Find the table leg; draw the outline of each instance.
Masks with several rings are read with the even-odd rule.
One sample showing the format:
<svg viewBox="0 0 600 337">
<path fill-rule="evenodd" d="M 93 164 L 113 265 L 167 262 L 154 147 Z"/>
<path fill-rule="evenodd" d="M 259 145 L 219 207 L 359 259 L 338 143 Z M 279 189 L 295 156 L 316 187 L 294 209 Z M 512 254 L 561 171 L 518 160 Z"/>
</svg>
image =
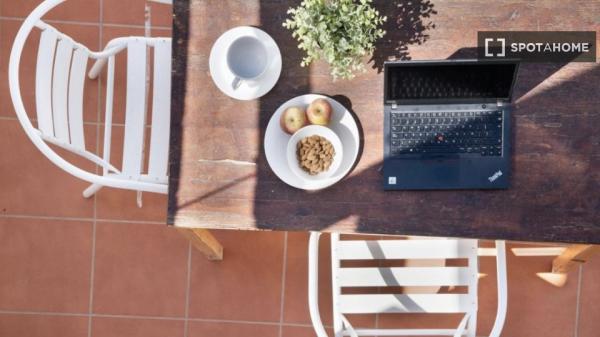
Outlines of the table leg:
<svg viewBox="0 0 600 337">
<path fill-rule="evenodd" d="M 575 244 L 570 246 L 560 255 L 553 260 L 552 269 L 552 273 L 566 273 L 579 263 L 583 263 L 587 261 L 595 252 L 599 251 L 600 246 L 579 244 Z"/>
<path fill-rule="evenodd" d="M 210 232 L 209 230 L 197 228 L 177 228 L 177 230 L 185 236 L 189 240 L 190 240 L 193 246 L 200 251 L 210 260 L 223 260 L 223 249 L 221 245 L 217 240 Z"/>
<path fill-rule="evenodd" d="M 588 261 L 593 254 L 600 251 L 600 246 L 596 245 L 574 244 L 569 246 L 558 256 L 553 260 L 551 273 L 538 273 L 538 276 L 548 282 L 558 287 L 564 286 L 567 280 L 567 275 L 570 270 L 579 264 Z"/>
</svg>

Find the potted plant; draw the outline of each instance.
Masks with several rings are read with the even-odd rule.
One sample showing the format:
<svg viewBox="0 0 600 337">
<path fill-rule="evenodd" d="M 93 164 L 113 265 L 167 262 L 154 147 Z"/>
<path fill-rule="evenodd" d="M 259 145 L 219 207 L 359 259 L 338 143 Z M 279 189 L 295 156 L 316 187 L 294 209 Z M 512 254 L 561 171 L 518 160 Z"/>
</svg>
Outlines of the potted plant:
<svg viewBox="0 0 600 337">
<path fill-rule="evenodd" d="M 373 53 L 376 40 L 384 36 L 385 31 L 380 28 L 381 24 L 386 20 L 371 4 L 372 0 L 305 0 L 296 8 L 292 8 L 287 11 L 292 16 L 283 23 L 284 27 L 293 31 L 292 36 L 299 41 L 298 47 L 306 52 L 306 56 L 302 59 L 301 66 L 307 66 L 315 60 L 322 59 L 329 63 L 333 78 L 352 79 L 357 71 L 365 71 L 364 62 L 364 57 Z"/>
</svg>

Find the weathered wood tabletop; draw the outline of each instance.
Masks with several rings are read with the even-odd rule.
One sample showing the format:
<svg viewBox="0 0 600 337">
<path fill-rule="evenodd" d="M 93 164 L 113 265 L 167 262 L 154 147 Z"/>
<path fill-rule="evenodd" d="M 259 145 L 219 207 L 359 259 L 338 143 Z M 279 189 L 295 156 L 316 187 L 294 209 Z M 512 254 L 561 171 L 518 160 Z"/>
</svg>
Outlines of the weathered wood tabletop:
<svg viewBox="0 0 600 337">
<path fill-rule="evenodd" d="M 600 65 L 595 63 L 543 64 L 522 64 L 514 95 L 512 174 L 510 190 L 410 191 L 386 192 L 382 191 L 383 129 L 383 60 L 392 57 L 399 59 L 439 59 L 472 57 L 478 30 L 600 30 L 600 1 L 577 1 L 577 5 L 563 1 L 512 1 L 490 2 L 486 0 L 455 1 L 376 1 L 375 5 L 389 18 L 386 24 L 387 35 L 377 44 L 377 51 L 369 63 L 367 72 L 349 81 L 331 81 L 326 63 L 319 62 L 307 68 L 300 67 L 301 53 L 291 35 L 282 25 L 289 7 L 297 5 L 298 1 L 270 0 L 219 1 L 199 0 L 175 0 L 173 31 L 173 93 L 170 154 L 170 181 L 168 223 L 175 226 L 227 229 L 310 230 L 486 238 L 541 241 L 600 243 Z M 307 93 L 320 93 L 334 97 L 358 116 L 364 146 L 354 169 L 346 178 L 330 188 L 316 192 L 307 192 L 290 187 L 278 179 L 267 164 L 263 148 L 263 136 L 269 119 L 278 106 L 293 97 Z M 283 68 L 278 84 L 266 95 L 254 101 L 237 101 L 220 92 L 210 77 L 208 59 L 212 45 L 223 32 L 240 24 L 260 27 L 272 36 L 282 50 Z"/>
</svg>

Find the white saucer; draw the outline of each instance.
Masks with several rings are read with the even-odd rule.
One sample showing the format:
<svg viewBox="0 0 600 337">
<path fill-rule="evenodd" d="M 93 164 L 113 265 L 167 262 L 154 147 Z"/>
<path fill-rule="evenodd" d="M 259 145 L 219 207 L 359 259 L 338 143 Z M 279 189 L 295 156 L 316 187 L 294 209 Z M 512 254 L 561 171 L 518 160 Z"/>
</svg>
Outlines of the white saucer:
<svg viewBox="0 0 600 337">
<path fill-rule="evenodd" d="M 331 98 L 325 96 L 313 94 L 307 94 L 290 99 L 279 107 L 272 116 L 269 122 L 265 133 L 264 146 L 267 162 L 276 175 L 284 182 L 291 186 L 301 189 L 310 190 L 316 190 L 325 188 L 334 184 L 343 178 L 351 169 L 357 158 L 360 146 L 360 140 L 358 126 L 353 116 L 343 105 Z M 283 131 L 280 126 L 280 119 L 281 115 L 285 109 L 291 106 L 303 106 L 307 107 L 311 102 L 318 98 L 324 98 L 328 100 L 332 106 L 334 112 L 330 124 L 327 126 L 338 135 L 343 145 L 343 153 L 342 162 L 337 170 L 330 177 L 322 179 L 310 181 L 306 181 L 297 176 L 290 168 L 287 161 L 287 145 L 291 136 Z"/>
<path fill-rule="evenodd" d="M 241 26 L 229 30 L 220 36 L 214 44 L 211 50 L 209 61 L 210 73 L 213 80 L 216 85 L 222 92 L 231 97 L 240 100 L 250 100 L 258 98 L 264 95 L 274 87 L 280 75 L 282 66 L 282 60 L 280 51 L 274 40 L 266 33 L 258 28 L 246 26 Z M 269 59 L 267 63 L 268 67 L 262 76 L 254 81 L 243 81 L 237 89 L 232 89 L 232 84 L 234 77 L 227 65 L 227 51 L 231 43 L 241 36 L 252 36 L 257 38 L 265 45 Z"/>
</svg>

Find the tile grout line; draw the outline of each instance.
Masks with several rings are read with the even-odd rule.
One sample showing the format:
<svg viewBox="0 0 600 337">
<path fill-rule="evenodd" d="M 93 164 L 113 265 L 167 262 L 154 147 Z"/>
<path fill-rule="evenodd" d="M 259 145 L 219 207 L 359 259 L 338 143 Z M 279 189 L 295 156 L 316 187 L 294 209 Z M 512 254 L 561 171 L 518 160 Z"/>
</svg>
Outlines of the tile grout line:
<svg viewBox="0 0 600 337">
<path fill-rule="evenodd" d="M 183 336 L 186 337 L 188 336 L 189 316 L 190 291 L 191 277 L 192 252 L 193 247 L 191 241 L 188 240 L 188 252 L 187 265 L 186 286 L 185 305 L 184 314 L 185 318 L 184 323 L 184 331 Z"/>
<path fill-rule="evenodd" d="M 96 234 L 97 224 L 95 218 L 92 223 L 92 240 L 91 257 L 90 280 L 89 300 L 88 315 L 88 337 L 91 337 L 92 333 L 93 304 L 94 296 L 93 298 L 94 290 L 95 264 L 96 250 Z M 96 195 L 94 195 L 94 214 L 96 211 Z"/>
<path fill-rule="evenodd" d="M 282 337 L 283 331 L 284 310 L 285 296 L 286 271 L 287 267 L 287 256 L 288 234 L 287 230 L 284 234 L 283 256 L 282 269 L 281 291 L 280 298 L 280 309 L 279 328 L 278 337 Z"/>
<path fill-rule="evenodd" d="M 100 127 L 104 125 L 104 123 L 99 121 L 93 122 L 95 121 L 83 121 L 84 126 L 85 125 L 92 126 L 96 126 Z M 0 120 L 14 121 L 18 121 L 18 117 L 14 116 L 0 116 Z M 114 122 L 110 124 L 114 127 L 116 126 L 119 127 L 123 127 L 126 125 L 123 123 Z M 30 117 L 29 120 L 32 122 L 36 122 L 38 118 L 34 117 Z M 147 128 L 151 128 L 151 124 L 146 124 L 145 127 Z M 101 118 L 101 114 L 98 118 L 99 119 Z M 100 77 L 98 81 L 101 81 Z M 103 93 L 100 93 L 100 97 L 101 95 Z"/>
<path fill-rule="evenodd" d="M 93 198 L 93 206 L 92 237 L 92 246 L 90 278 L 89 303 L 88 314 L 88 327 L 87 336 L 92 337 L 93 311 L 94 289 L 95 268 L 96 248 L 97 215 L 97 193 L 94 193 Z M 97 47 L 101 50 L 102 46 L 103 30 L 102 26 L 103 20 L 103 0 L 99 0 L 99 19 L 98 36 L 99 38 Z M 100 75 L 98 81 L 97 96 L 98 94 L 97 111 L 97 122 L 101 121 L 100 120 L 102 82 Z M 99 123 L 96 127 L 96 147 L 95 152 L 99 154 L 100 132 L 100 126 Z M 98 174 L 99 167 L 96 164 L 96 174 Z"/>
<path fill-rule="evenodd" d="M 574 337 L 578 337 L 579 335 L 579 331 L 580 307 L 581 289 L 583 274 L 583 264 L 579 264 L 578 277 L 578 281 L 577 286 L 575 316 L 574 333 Z"/>
<path fill-rule="evenodd" d="M 98 26 L 102 25 L 107 27 L 116 28 L 126 28 L 143 29 L 144 25 L 129 24 L 109 23 L 98 22 L 98 23 L 91 22 L 85 21 L 61 20 L 55 19 L 48 19 L 43 21 L 47 23 L 62 24 L 68 24 L 90 26 Z M 3 16 L 0 15 L 0 20 L 13 21 L 25 21 L 25 17 Z M 152 26 L 152 29 L 161 30 L 170 30 L 173 28 L 170 26 L 162 26 L 158 25 L 156 26 Z"/>
<path fill-rule="evenodd" d="M 0 214 L 0 218 L 32 219 L 47 220 L 73 221 L 90 222 L 94 221 L 94 217 L 74 217 L 46 216 L 34 215 L 12 214 Z M 105 222 L 133 224 L 163 225 L 165 225 L 165 222 L 158 221 L 140 220 L 109 219 L 97 218 L 96 221 L 100 223 Z"/>
<path fill-rule="evenodd" d="M 0 315 L 27 315 L 50 316 L 80 317 L 85 318 L 89 316 L 101 318 L 133 319 L 148 320 L 184 321 L 187 319 L 185 317 L 153 316 L 135 315 L 113 314 L 109 314 L 91 313 L 93 314 L 85 313 L 61 312 L 29 311 L 8 310 L 0 310 Z M 188 318 L 187 320 L 191 321 L 213 323 L 249 324 L 260 325 L 265 325 L 276 326 L 280 325 L 279 322 L 267 321 L 230 320 L 224 319 L 196 318 Z M 311 327 L 311 324 L 293 323 L 285 323 L 284 326 L 299 327 Z M 329 328 L 331 326 L 325 326 Z"/>
<path fill-rule="evenodd" d="M 32 311 L 6 310 L 0 310 L 0 315 L 26 315 L 49 316 L 80 317 L 85 318 L 91 316 L 95 318 L 135 319 L 146 320 L 180 321 L 186 321 L 185 317 L 153 316 L 134 315 L 112 314 L 86 313 L 58 312 Z M 251 325 L 258 325 L 279 326 L 280 322 L 266 321 L 229 320 L 225 319 L 195 318 L 188 318 L 189 321 L 212 323 L 246 324 Z M 290 327 L 297 327 L 310 328 L 313 326 L 308 323 L 284 323 L 283 326 Z M 325 328 L 332 328 L 332 325 L 325 325 Z"/>
</svg>

